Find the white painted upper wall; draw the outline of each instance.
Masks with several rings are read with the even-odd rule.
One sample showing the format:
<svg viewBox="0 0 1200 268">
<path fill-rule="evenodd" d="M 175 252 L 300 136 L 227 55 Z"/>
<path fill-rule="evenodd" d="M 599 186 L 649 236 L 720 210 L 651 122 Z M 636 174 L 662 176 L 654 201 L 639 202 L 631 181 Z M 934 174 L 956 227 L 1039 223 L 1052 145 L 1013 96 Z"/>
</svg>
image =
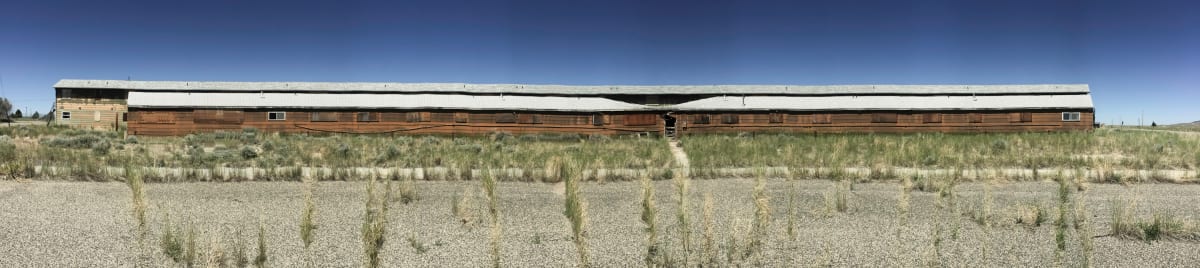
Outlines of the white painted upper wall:
<svg viewBox="0 0 1200 268">
<path fill-rule="evenodd" d="M 689 111 L 723 111 L 728 110 L 775 111 L 884 110 L 999 110 L 1042 109 L 1092 109 L 1092 101 L 1089 95 L 914 96 L 740 96 L 712 97 L 675 105 L 647 106 L 598 97 L 466 95 L 458 94 L 382 94 L 360 93 L 337 94 L 325 93 L 248 93 L 226 92 L 141 92 L 129 92 L 128 106 L 136 108 L 263 108 L 352 109 L 434 109 L 479 110 L 602 111 L 668 110 Z"/>
<path fill-rule="evenodd" d="M 1006 95 L 990 96 L 819 96 L 760 96 L 712 97 L 671 106 L 676 110 L 710 110 L 714 111 L 731 110 L 751 110 L 768 111 L 777 110 L 800 111 L 851 110 L 1000 110 L 1061 109 L 1093 109 L 1093 104 L 1090 95 Z"/>
<path fill-rule="evenodd" d="M 528 110 L 551 111 L 626 111 L 647 109 L 647 107 L 599 97 L 525 96 L 503 96 L 489 95 L 485 96 L 453 94 L 376 94 L 362 93 L 340 94 L 318 93 L 249 93 L 227 92 L 139 92 L 129 92 L 128 106 L 135 108 L 264 108 L 350 109 L 431 109 L 468 110 Z"/>
<path fill-rule="evenodd" d="M 1089 87 L 1085 84 L 978 85 L 560 85 L 502 84 L 428 83 L 364 83 L 356 82 L 346 83 L 324 82 L 230 82 L 208 81 L 137 81 L 115 80 L 85 80 L 63 79 L 53 86 L 59 88 L 121 89 L 135 91 L 221 91 L 244 92 L 275 91 L 318 92 L 389 92 L 434 93 L 496 94 L 561 95 L 649 95 L 672 94 L 741 95 L 904 95 L 970 94 L 1089 94 Z"/>
</svg>

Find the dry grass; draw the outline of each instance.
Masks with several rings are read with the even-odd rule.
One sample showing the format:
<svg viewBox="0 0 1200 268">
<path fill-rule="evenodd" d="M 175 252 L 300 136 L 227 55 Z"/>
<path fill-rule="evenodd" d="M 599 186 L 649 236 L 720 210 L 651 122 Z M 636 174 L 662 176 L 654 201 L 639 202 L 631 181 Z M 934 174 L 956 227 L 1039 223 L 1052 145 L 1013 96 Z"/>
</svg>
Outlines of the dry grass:
<svg viewBox="0 0 1200 268">
<path fill-rule="evenodd" d="M 565 184 L 564 213 L 570 224 L 572 232 L 572 237 L 579 256 L 579 265 L 582 267 L 591 267 L 589 251 L 587 243 L 587 204 L 581 195 L 582 191 L 581 189 L 582 177 L 577 171 L 574 163 L 569 160 L 562 165 L 562 173 L 565 178 L 564 182 Z"/>
<path fill-rule="evenodd" d="M 391 191 L 391 187 L 384 185 L 385 193 L 381 195 L 376 192 L 378 182 L 373 178 L 367 183 L 364 220 L 362 226 L 362 235 L 364 262 L 362 266 L 369 267 L 381 267 L 382 265 L 379 256 L 383 251 L 386 240 L 386 235 L 388 224 L 388 207 Z"/>
<path fill-rule="evenodd" d="M 496 179 L 490 172 L 486 172 L 483 176 L 482 182 L 482 186 L 488 205 L 488 210 L 490 217 L 490 252 L 492 266 L 497 268 L 501 266 L 501 251 L 500 247 L 501 243 L 502 231 L 499 207 L 499 202 L 496 190 Z"/>
<path fill-rule="evenodd" d="M 757 135 L 749 136 L 715 135 L 690 135 L 683 138 L 682 144 L 689 155 L 689 161 L 701 176 L 720 176 L 714 170 L 765 165 L 797 171 L 818 169 L 817 177 L 838 180 L 846 175 L 839 171 L 841 167 L 865 169 L 855 173 L 867 179 L 890 180 L 902 175 L 895 169 L 899 167 L 926 169 L 949 169 L 970 167 L 985 170 L 1022 169 L 1024 173 L 1001 172 L 997 174 L 1009 180 L 1039 180 L 1036 169 L 1073 169 L 1077 167 L 1109 166 L 1111 170 L 1121 171 L 1105 173 L 1111 176 L 1120 176 L 1134 170 L 1164 170 L 1187 171 L 1200 166 L 1200 140 L 1192 136 L 1169 133 L 1099 129 L 1092 132 L 1034 133 L 948 134 L 933 133 L 919 134 L 902 134 Z M 1166 179 L 1175 180 L 1178 174 L 1161 173 Z M 1087 179 L 1094 181 L 1105 180 L 1102 176 Z"/>
<path fill-rule="evenodd" d="M 317 226 L 314 221 L 316 210 L 314 195 L 316 185 L 314 180 L 310 179 L 306 179 L 304 182 L 304 191 L 303 193 L 304 207 L 301 213 L 299 228 L 300 226 L 300 237 L 306 250 L 307 250 L 313 241 L 313 233 Z"/>
<path fill-rule="evenodd" d="M 658 209 L 656 203 L 654 186 L 650 176 L 646 175 L 640 180 L 642 201 L 641 204 L 641 215 L 640 220 L 645 225 L 646 239 L 645 243 L 646 247 L 645 264 L 648 266 L 662 265 L 658 240 L 658 228 L 657 217 Z"/>
<path fill-rule="evenodd" d="M 691 246 L 691 230 L 689 196 L 691 192 L 689 189 L 691 180 L 682 174 L 675 174 L 673 182 L 676 188 L 677 202 L 677 207 L 676 216 L 677 224 L 676 228 L 679 232 L 680 246 L 681 244 L 683 266 L 690 266 L 690 256 L 692 251 Z"/>
</svg>

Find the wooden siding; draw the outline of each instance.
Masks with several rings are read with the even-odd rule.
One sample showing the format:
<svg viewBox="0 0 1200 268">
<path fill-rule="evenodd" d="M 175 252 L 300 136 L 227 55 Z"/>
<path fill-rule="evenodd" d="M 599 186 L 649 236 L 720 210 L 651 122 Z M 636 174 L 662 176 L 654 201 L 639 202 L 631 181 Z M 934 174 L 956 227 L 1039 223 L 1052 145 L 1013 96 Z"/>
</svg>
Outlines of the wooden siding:
<svg viewBox="0 0 1200 268">
<path fill-rule="evenodd" d="M 500 131 L 515 133 L 555 133 L 610 134 L 656 132 L 663 131 L 663 122 L 657 113 L 623 113 L 607 114 L 585 113 L 533 113 L 502 111 L 440 111 L 434 112 L 412 111 L 372 111 L 375 121 L 358 120 L 359 111 L 263 110 L 223 110 L 224 115 L 238 114 L 242 120 L 228 120 L 217 122 L 207 118 L 214 112 L 210 110 L 188 109 L 155 109 L 133 108 L 129 128 L 129 134 L 154 136 L 183 135 L 199 132 L 224 131 L 239 131 L 244 128 L 255 128 L 265 132 L 298 133 L 351 133 L 374 134 L 483 134 Z M 286 120 L 267 120 L 267 112 L 286 112 Z M 318 113 L 318 122 L 314 122 L 314 113 Z"/>
<path fill-rule="evenodd" d="M 968 112 L 955 111 L 937 112 L 900 112 L 827 113 L 743 113 L 739 114 L 719 113 L 676 113 L 678 132 L 682 134 L 732 132 L 792 132 L 815 133 L 859 132 L 901 133 L 924 132 L 1034 132 L 1057 131 L 1086 131 L 1092 129 L 1093 115 L 1092 111 L 990 111 Z M 1061 112 L 1080 112 L 1081 116 L 1080 121 L 1061 121 Z"/>
<path fill-rule="evenodd" d="M 127 109 L 124 99 L 104 99 L 88 98 L 84 99 L 68 98 L 56 98 L 55 111 L 53 122 L 60 125 L 65 125 L 73 127 L 97 130 L 113 130 L 126 125 L 125 116 Z M 63 112 L 70 113 L 70 119 L 63 119 Z"/>
<path fill-rule="evenodd" d="M 661 115 L 656 112 L 626 113 L 534 113 L 503 111 L 378 111 L 242 110 L 142 109 L 135 107 L 130 113 L 129 132 L 136 135 L 184 135 L 189 133 L 219 131 L 236 131 L 246 128 L 255 128 L 265 132 L 300 133 L 453 134 L 484 134 L 499 131 L 515 133 L 577 133 L 582 134 L 661 133 L 665 127 Z M 898 112 L 825 113 L 796 113 L 782 112 L 760 113 L 674 113 L 679 134 L 733 132 L 789 132 L 812 133 L 867 132 L 907 133 L 912 132 L 1013 132 L 1086 131 L 1092 129 L 1093 113 L 1089 111 L 988 111 Z M 1061 112 L 1081 112 L 1080 121 L 1061 121 Z M 267 112 L 286 112 L 286 120 L 267 120 Z M 362 120 L 361 113 L 368 113 L 368 120 Z"/>
</svg>

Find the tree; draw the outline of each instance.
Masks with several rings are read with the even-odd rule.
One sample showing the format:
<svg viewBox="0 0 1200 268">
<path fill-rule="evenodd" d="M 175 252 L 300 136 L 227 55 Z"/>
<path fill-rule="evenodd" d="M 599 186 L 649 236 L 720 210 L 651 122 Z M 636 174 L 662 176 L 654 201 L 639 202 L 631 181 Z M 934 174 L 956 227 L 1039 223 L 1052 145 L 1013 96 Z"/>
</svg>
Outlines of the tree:
<svg viewBox="0 0 1200 268">
<path fill-rule="evenodd" d="M 41 117 L 40 112 L 36 111 L 31 116 L 32 119 L 41 119 Z"/>
<path fill-rule="evenodd" d="M 10 101 L 6 98 L 0 98 L 0 111 L 0 115 L 5 115 L 6 118 L 12 108 L 12 105 Z"/>
<path fill-rule="evenodd" d="M 23 117 L 22 111 L 19 109 L 17 109 L 12 115 L 11 117 L 15 119 L 18 119 Z"/>
</svg>

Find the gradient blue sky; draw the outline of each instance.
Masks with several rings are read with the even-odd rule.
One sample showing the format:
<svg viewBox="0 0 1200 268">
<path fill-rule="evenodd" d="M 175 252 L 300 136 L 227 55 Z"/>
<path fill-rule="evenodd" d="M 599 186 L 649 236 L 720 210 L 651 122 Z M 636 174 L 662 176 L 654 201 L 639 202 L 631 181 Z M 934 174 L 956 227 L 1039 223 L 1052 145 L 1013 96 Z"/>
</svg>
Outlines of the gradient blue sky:
<svg viewBox="0 0 1200 268">
<path fill-rule="evenodd" d="M 0 2 L 0 76 L 3 80 L 3 95 L 13 100 L 18 108 L 46 112 L 53 104 L 52 84 L 62 78 L 95 79 L 266 81 L 366 81 L 587 84 L 927 84 L 1090 83 L 1099 121 L 1135 124 L 1143 109 L 1148 122 L 1172 123 L 1200 121 L 1200 1 L 544 1 L 328 1 L 7 1 Z"/>
</svg>

